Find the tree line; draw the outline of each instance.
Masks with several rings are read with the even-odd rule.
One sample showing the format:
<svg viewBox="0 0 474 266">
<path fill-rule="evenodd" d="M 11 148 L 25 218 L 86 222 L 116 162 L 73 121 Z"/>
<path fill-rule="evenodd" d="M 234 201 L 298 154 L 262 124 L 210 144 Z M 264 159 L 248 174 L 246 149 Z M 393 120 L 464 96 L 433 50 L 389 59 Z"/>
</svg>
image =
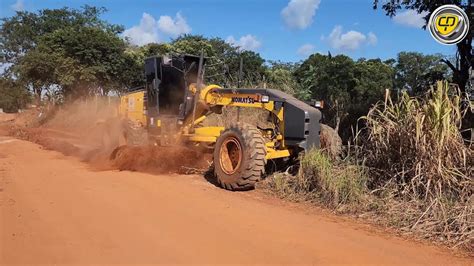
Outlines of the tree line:
<svg viewBox="0 0 474 266">
<path fill-rule="evenodd" d="M 443 55 L 426 55 L 414 52 L 400 52 L 396 58 L 387 60 L 363 58 L 356 60 L 344 55 L 325 55 L 317 53 L 300 62 L 292 63 L 265 60 L 257 52 L 242 50 L 218 37 L 212 38 L 196 35 L 183 35 L 167 43 L 154 43 L 142 46 L 135 46 L 122 36 L 123 26 L 109 23 L 101 18 L 105 8 L 86 6 L 79 9 L 65 8 L 57 9 L 45 9 L 37 12 L 19 11 L 14 16 L 1 19 L 0 34 L 0 47 L 2 63 L 6 68 L 0 79 L 0 107 L 9 112 L 21 108 L 31 99 L 39 104 L 41 100 L 52 100 L 59 102 L 95 95 L 106 95 L 111 92 L 120 93 L 130 88 L 143 85 L 144 81 L 143 65 L 145 57 L 174 53 L 199 55 L 202 50 L 208 59 L 206 71 L 206 83 L 215 83 L 223 86 L 262 87 L 279 89 L 294 95 L 303 100 L 317 99 L 325 101 L 327 108 L 326 121 L 334 127 L 352 125 L 357 118 L 365 114 L 370 106 L 383 99 L 386 88 L 396 92 L 406 90 L 414 94 L 422 93 L 433 82 L 440 79 L 451 79 L 453 73 L 443 61 Z M 241 59 L 243 63 L 243 71 L 240 78 L 239 73 Z"/>
</svg>

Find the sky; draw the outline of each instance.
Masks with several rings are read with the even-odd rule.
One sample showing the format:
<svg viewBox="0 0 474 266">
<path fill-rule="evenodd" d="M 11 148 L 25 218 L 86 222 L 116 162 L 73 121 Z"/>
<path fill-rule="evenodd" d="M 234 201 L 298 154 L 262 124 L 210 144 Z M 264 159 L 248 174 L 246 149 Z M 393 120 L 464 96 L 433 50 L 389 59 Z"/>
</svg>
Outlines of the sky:
<svg viewBox="0 0 474 266">
<path fill-rule="evenodd" d="M 103 15 L 103 19 L 115 24 L 123 25 L 126 29 L 122 35 L 129 38 L 132 43 L 140 45 L 152 42 L 168 42 L 173 38 L 185 33 L 198 34 L 208 37 L 219 37 L 246 50 L 250 50 L 260 53 L 264 59 L 291 62 L 303 60 L 314 52 L 337 54 L 345 54 L 353 58 L 395 58 L 400 51 L 415 51 L 427 54 L 440 53 L 449 56 L 456 52 L 455 46 L 448 46 L 440 44 L 433 39 L 429 32 L 422 29 L 423 21 L 421 15 L 411 10 L 403 10 L 394 18 L 387 17 L 383 11 L 372 9 L 373 1 L 369 0 L 133 0 L 8 0 L 0 0 L 0 17 L 9 17 L 19 10 L 35 11 L 46 8 L 60 8 L 65 6 L 78 8 L 86 4 L 107 8 L 108 12 Z"/>
</svg>

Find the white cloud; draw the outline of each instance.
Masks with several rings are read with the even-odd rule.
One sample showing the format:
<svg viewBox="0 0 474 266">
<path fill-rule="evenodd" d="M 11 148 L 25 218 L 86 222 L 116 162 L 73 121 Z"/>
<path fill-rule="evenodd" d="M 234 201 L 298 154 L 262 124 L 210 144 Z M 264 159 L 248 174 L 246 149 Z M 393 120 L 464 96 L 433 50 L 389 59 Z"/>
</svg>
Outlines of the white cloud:
<svg viewBox="0 0 474 266">
<path fill-rule="evenodd" d="M 123 34 L 124 36 L 129 38 L 131 43 L 137 45 L 144 45 L 150 43 L 155 43 L 159 42 L 158 24 L 154 17 L 147 13 L 143 13 L 142 17 L 138 26 L 134 26 L 130 28 L 125 30 Z"/>
<path fill-rule="evenodd" d="M 175 19 L 169 16 L 160 16 L 159 20 L 158 21 L 158 29 L 162 32 L 170 36 L 175 37 L 180 36 L 178 35 L 186 34 L 191 32 L 191 28 L 187 23 L 185 18 L 178 12 L 176 15 Z"/>
<path fill-rule="evenodd" d="M 305 29 L 313 22 L 313 18 L 320 3 L 320 0 L 290 0 L 287 6 L 281 11 L 281 15 L 286 25 L 291 28 L 298 29 Z"/>
<path fill-rule="evenodd" d="M 378 40 L 377 36 L 372 32 L 369 32 L 367 35 L 367 41 L 369 45 L 371 45 L 375 46 L 377 44 Z"/>
<path fill-rule="evenodd" d="M 314 51 L 315 49 L 314 45 L 308 44 L 304 44 L 297 50 L 297 54 L 301 56 L 307 56 L 311 55 Z"/>
<path fill-rule="evenodd" d="M 14 11 L 23 11 L 25 7 L 24 6 L 24 1 L 22 0 L 17 0 L 14 4 L 10 6 Z"/>
<path fill-rule="evenodd" d="M 162 16 L 157 20 L 151 15 L 147 13 L 143 13 L 142 17 L 140 21 L 139 25 L 129 28 L 124 31 L 123 36 L 128 37 L 131 43 L 137 45 L 144 45 L 150 43 L 157 43 L 161 41 L 160 36 L 164 35 L 165 36 L 176 37 L 182 34 L 191 33 L 191 28 L 187 23 L 184 17 L 178 12 L 175 19 L 169 16 Z"/>
<path fill-rule="evenodd" d="M 327 38 L 323 36 L 322 39 L 327 40 L 330 46 L 334 49 L 342 51 L 353 51 L 358 49 L 364 45 L 376 45 L 377 41 L 377 38 L 375 34 L 371 32 L 366 35 L 360 32 L 351 30 L 347 32 L 343 33 L 343 27 L 338 25 L 334 27 L 334 28 L 330 34 Z"/>
<path fill-rule="evenodd" d="M 407 10 L 397 14 L 393 19 L 395 23 L 409 27 L 420 28 L 424 26 L 425 22 L 424 18 L 427 14 L 427 12 L 422 12 L 421 14 L 414 10 Z"/>
<path fill-rule="evenodd" d="M 261 42 L 254 36 L 249 34 L 244 36 L 243 36 L 238 40 L 237 40 L 232 36 L 230 36 L 226 38 L 226 42 L 233 45 L 238 47 L 242 50 L 247 50 L 254 51 L 258 50 L 261 46 Z"/>
</svg>

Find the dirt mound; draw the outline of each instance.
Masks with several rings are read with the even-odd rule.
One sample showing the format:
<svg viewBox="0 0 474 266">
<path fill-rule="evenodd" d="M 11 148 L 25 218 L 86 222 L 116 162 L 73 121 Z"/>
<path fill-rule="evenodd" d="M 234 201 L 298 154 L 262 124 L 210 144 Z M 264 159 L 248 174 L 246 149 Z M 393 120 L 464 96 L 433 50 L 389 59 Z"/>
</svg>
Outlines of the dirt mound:
<svg viewBox="0 0 474 266">
<path fill-rule="evenodd" d="M 9 135 L 13 136 L 17 138 L 29 141 L 36 143 L 40 145 L 44 148 L 48 150 L 53 150 L 58 151 L 68 156 L 71 155 L 80 155 L 81 151 L 78 147 L 66 141 L 49 137 L 48 138 L 47 134 L 44 129 L 39 128 L 35 128 L 27 129 L 29 128 L 11 127 Z"/>
<path fill-rule="evenodd" d="M 72 143 L 67 139 L 61 136 L 71 137 L 69 135 L 59 134 L 56 130 L 52 130 L 47 128 L 30 128 L 12 127 L 9 132 L 11 136 L 39 144 L 45 149 L 58 151 L 67 156 L 75 156 L 88 163 L 95 169 L 100 170 L 109 170 L 113 169 L 145 172 L 157 174 L 167 174 L 172 173 L 187 174 L 202 173 L 208 170 L 212 159 L 210 154 L 206 154 L 183 146 L 169 147 L 147 146 L 122 146 L 110 151 L 109 147 L 99 146 L 90 146 Z"/>
<path fill-rule="evenodd" d="M 13 121 L 16 118 L 17 114 L 15 113 L 1 113 L 0 111 L 0 123 L 5 122 Z"/>
<path fill-rule="evenodd" d="M 49 115 L 50 109 L 46 108 L 32 108 L 30 109 L 22 110 L 22 112 L 18 113 L 13 121 L 13 125 L 21 127 L 31 127 L 38 126 L 45 117 Z"/>
<path fill-rule="evenodd" d="M 161 174 L 168 173 L 182 173 L 205 172 L 209 167 L 210 155 L 199 152 L 190 148 L 178 146 L 174 147 L 140 146 L 141 147 L 121 146 L 114 151 L 111 156 L 112 162 L 115 167 L 120 170 L 126 170 L 157 173 Z"/>
</svg>

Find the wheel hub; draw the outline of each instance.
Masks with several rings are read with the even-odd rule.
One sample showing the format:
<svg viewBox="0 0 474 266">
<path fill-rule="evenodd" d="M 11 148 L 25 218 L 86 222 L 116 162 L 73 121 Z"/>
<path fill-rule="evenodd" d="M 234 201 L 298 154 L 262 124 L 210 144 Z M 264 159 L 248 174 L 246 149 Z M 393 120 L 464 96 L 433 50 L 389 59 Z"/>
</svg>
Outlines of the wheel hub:
<svg viewBox="0 0 474 266">
<path fill-rule="evenodd" d="M 240 142 L 234 137 L 230 137 L 225 140 L 221 146 L 220 153 L 220 165 L 222 169 L 226 174 L 231 175 L 235 173 L 240 167 L 242 159 L 242 148 Z"/>
</svg>

